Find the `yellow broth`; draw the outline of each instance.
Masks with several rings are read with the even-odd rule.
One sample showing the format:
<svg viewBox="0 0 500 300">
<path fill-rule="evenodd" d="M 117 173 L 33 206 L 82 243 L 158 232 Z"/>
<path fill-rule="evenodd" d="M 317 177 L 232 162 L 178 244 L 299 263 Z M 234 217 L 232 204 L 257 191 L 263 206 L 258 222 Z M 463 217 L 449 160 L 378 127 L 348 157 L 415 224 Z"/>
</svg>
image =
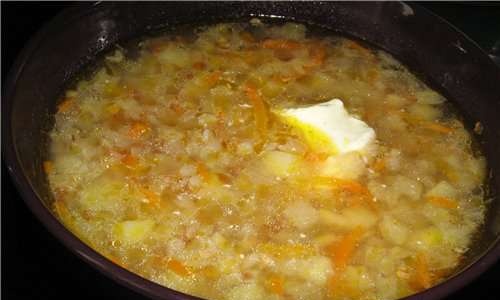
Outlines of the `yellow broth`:
<svg viewBox="0 0 500 300">
<path fill-rule="evenodd" d="M 130 59 L 119 49 L 104 59 L 104 67 L 66 92 L 58 107 L 55 125 L 51 133 L 50 158 L 44 165 L 55 200 L 54 210 L 64 224 L 85 242 L 114 262 L 150 280 L 179 291 L 210 299 L 395 299 L 423 290 L 444 280 L 460 262 L 484 216 L 483 183 L 485 175 L 485 159 L 472 151 L 470 135 L 444 98 L 420 81 L 387 53 L 367 48 L 354 41 L 340 37 L 320 37 L 307 34 L 306 27 L 298 24 L 268 25 L 253 19 L 250 24 L 221 24 L 197 29 L 191 37 L 168 35 L 141 41 L 137 58 Z M 270 110 L 322 102 L 333 98 L 341 98 L 349 113 L 357 116 L 375 130 L 377 142 L 368 155 L 349 153 L 330 156 L 313 148 L 292 128 L 280 120 Z"/>
</svg>

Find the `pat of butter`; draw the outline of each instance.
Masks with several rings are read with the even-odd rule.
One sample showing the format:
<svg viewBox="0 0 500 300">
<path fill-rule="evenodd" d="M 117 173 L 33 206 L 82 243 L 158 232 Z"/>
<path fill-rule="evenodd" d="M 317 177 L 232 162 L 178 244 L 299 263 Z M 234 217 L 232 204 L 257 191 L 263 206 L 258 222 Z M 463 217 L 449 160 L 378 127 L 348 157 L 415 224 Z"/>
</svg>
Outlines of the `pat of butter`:
<svg viewBox="0 0 500 300">
<path fill-rule="evenodd" d="M 345 109 L 342 101 L 338 99 L 332 99 L 330 101 L 305 107 L 284 109 L 275 111 L 281 118 L 284 122 L 297 129 L 304 137 L 308 143 L 315 151 L 332 154 L 337 154 L 355 151 L 364 152 L 371 143 L 375 142 L 375 131 L 364 122 L 350 115 Z"/>
</svg>

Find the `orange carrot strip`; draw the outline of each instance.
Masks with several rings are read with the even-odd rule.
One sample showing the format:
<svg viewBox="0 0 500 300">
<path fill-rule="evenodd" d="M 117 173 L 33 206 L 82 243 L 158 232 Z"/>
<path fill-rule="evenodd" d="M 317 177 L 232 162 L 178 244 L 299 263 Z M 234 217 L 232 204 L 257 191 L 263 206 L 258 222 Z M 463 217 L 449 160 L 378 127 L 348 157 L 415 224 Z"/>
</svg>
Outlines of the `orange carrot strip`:
<svg viewBox="0 0 500 300">
<path fill-rule="evenodd" d="M 197 69 L 198 70 L 203 70 L 206 66 L 204 62 L 196 62 L 193 64 L 193 68 Z"/>
<path fill-rule="evenodd" d="M 315 183 L 327 186 L 331 186 L 334 193 L 342 192 L 347 193 L 353 196 L 349 198 L 348 206 L 361 205 L 365 205 L 375 212 L 379 210 L 377 206 L 375 199 L 369 189 L 365 186 L 357 181 L 344 179 L 325 177 L 316 177 L 312 179 Z"/>
<path fill-rule="evenodd" d="M 220 71 L 214 71 L 206 77 L 206 83 L 210 86 L 214 86 L 219 80 L 222 74 L 222 72 Z"/>
<path fill-rule="evenodd" d="M 182 107 L 176 100 L 175 102 L 171 102 L 168 107 L 176 113 L 179 114 L 183 114 L 185 111 L 184 107 Z"/>
<path fill-rule="evenodd" d="M 312 46 L 314 47 L 310 48 L 309 54 L 312 61 L 312 64 L 317 66 L 323 64 L 326 57 L 326 51 L 324 47 L 320 46 Z"/>
<path fill-rule="evenodd" d="M 265 104 L 263 100 L 255 88 L 249 85 L 246 85 L 245 90 L 247 96 L 250 100 L 252 104 L 253 108 L 256 125 L 259 133 L 263 136 L 267 134 L 269 115 L 268 117 L 267 110 Z"/>
<path fill-rule="evenodd" d="M 156 207 L 158 207 L 160 204 L 160 197 L 155 193 L 149 189 L 144 187 L 139 187 L 140 192 L 146 197 L 146 199 L 147 203 Z"/>
<path fill-rule="evenodd" d="M 61 218 L 68 214 L 68 211 L 66 206 L 63 201 L 57 200 L 53 202 L 54 208 L 54 209 L 59 216 Z"/>
<path fill-rule="evenodd" d="M 285 294 L 284 293 L 284 280 L 282 277 L 278 276 L 272 276 L 268 279 L 267 283 L 267 287 L 270 292 L 274 294 L 281 295 Z"/>
<path fill-rule="evenodd" d="M 276 49 L 283 50 L 293 50 L 297 49 L 301 47 L 301 44 L 297 42 L 291 40 L 281 39 L 267 39 L 262 43 L 262 47 L 266 49 L 271 49 L 278 50 Z"/>
<path fill-rule="evenodd" d="M 321 162 L 325 161 L 328 157 L 328 154 L 324 153 L 314 152 L 306 152 L 305 156 L 304 154 L 304 159 L 309 162 Z"/>
<path fill-rule="evenodd" d="M 342 270 L 346 267 L 353 255 L 364 232 L 363 228 L 359 226 L 345 236 L 340 241 L 335 243 L 329 247 L 329 251 L 334 265 L 337 270 Z"/>
<path fill-rule="evenodd" d="M 126 156 L 122 157 L 121 162 L 127 166 L 132 167 L 136 165 L 138 161 L 137 157 L 131 154 L 126 154 L 124 155 Z"/>
<path fill-rule="evenodd" d="M 385 168 L 385 160 L 381 158 L 377 159 L 376 159 L 372 167 L 373 170 L 379 172 L 383 171 Z"/>
<path fill-rule="evenodd" d="M 431 277 L 426 256 L 422 253 L 418 253 L 416 257 L 416 266 L 415 264 L 416 278 L 417 282 L 422 288 L 426 289 L 430 287 L 431 285 Z"/>
<path fill-rule="evenodd" d="M 175 259 L 170 259 L 167 263 L 167 268 L 179 275 L 185 277 L 190 275 L 191 273 L 185 265 L 179 261 Z"/>
<path fill-rule="evenodd" d="M 68 112 L 73 105 L 74 101 L 72 99 L 68 98 L 66 99 L 60 103 L 57 108 L 59 113 Z"/>
<path fill-rule="evenodd" d="M 348 192 L 352 194 L 365 195 L 371 195 L 371 194 L 367 188 L 358 182 L 353 180 L 335 179 L 333 179 L 334 184 L 340 188 L 342 190 Z"/>
<path fill-rule="evenodd" d="M 118 257 L 117 257 L 113 255 L 108 255 L 107 258 L 115 264 L 120 266 L 124 268 L 125 268 L 125 266 Z"/>
<path fill-rule="evenodd" d="M 43 162 L 43 168 L 46 174 L 48 174 L 52 172 L 53 170 L 53 162 L 48 160 Z"/>
<path fill-rule="evenodd" d="M 429 196 L 428 198 L 427 196 L 427 201 L 432 204 L 438 207 L 450 209 L 457 209 L 458 207 L 458 205 L 456 201 L 452 199 L 445 197 L 433 196 Z"/>
<path fill-rule="evenodd" d="M 346 43 L 345 44 L 348 48 L 359 51 L 360 52 L 365 56 L 372 58 L 373 58 L 373 54 L 369 50 L 362 46 L 358 43 L 354 41 L 348 40 L 344 42 Z"/>
<path fill-rule="evenodd" d="M 203 276 L 209 279 L 216 279 L 218 276 L 219 275 L 217 270 L 214 266 L 210 265 L 209 266 L 203 267 L 200 271 Z"/>
<path fill-rule="evenodd" d="M 453 130 L 452 128 L 448 127 L 445 126 L 438 123 L 424 123 L 423 126 L 424 128 L 440 133 L 447 134 L 452 132 Z"/>
<path fill-rule="evenodd" d="M 211 177 L 209 171 L 203 163 L 199 162 L 197 164 L 197 172 L 200 177 L 205 181 L 209 181 Z"/>
<path fill-rule="evenodd" d="M 140 137 L 149 130 L 149 128 L 145 123 L 139 122 L 135 122 L 130 128 L 128 132 L 128 136 L 131 138 L 136 139 Z"/>
</svg>

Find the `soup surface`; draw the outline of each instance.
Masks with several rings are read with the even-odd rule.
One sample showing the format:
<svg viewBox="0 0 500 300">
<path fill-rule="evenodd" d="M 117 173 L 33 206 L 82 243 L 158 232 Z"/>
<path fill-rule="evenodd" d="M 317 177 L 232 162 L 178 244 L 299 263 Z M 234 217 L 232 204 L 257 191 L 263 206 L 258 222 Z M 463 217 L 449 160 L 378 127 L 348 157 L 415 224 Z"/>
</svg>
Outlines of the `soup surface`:
<svg viewBox="0 0 500 300">
<path fill-rule="evenodd" d="M 471 148 L 471 137 L 444 98 L 426 86 L 389 55 L 345 38 L 310 34 L 302 24 L 267 25 L 256 19 L 247 24 L 221 24 L 195 29 L 191 34 L 159 36 L 140 42 L 132 58 L 121 48 L 105 58 L 102 68 L 67 92 L 58 107 L 50 144 L 51 158 L 44 165 L 55 200 L 53 208 L 64 224 L 89 245 L 114 262 L 146 278 L 179 291 L 210 299 L 395 299 L 423 290 L 444 280 L 460 262 L 484 217 L 483 186 L 486 161 Z M 308 120 L 300 116 L 291 120 L 285 112 L 308 112 L 323 109 Z M 351 126 L 340 126 L 349 120 L 359 125 L 359 132 L 353 132 Z M 336 113 L 340 119 L 328 119 L 328 112 Z M 361 143 L 360 135 L 371 132 L 368 138 Z"/>
</svg>

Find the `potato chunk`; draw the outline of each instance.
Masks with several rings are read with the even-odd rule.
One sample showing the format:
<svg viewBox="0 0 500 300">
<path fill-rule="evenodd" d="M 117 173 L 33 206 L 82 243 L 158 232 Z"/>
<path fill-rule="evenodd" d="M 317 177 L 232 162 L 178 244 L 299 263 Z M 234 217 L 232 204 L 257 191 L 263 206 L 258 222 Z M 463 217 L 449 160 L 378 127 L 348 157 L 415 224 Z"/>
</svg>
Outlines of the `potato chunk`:
<svg viewBox="0 0 500 300">
<path fill-rule="evenodd" d="M 298 156 L 293 154 L 281 151 L 268 151 L 270 152 L 265 152 L 261 158 L 261 160 L 267 171 L 273 174 L 274 176 L 283 177 L 289 176 L 294 170 L 298 157 Z"/>
<path fill-rule="evenodd" d="M 318 211 L 307 202 L 300 201 L 290 205 L 284 212 L 285 217 L 295 226 L 301 229 L 304 229 L 309 227 L 316 223 L 319 217 Z"/>
<path fill-rule="evenodd" d="M 147 237 L 148 233 L 153 229 L 154 225 L 154 221 L 150 220 L 132 220 L 128 221 L 124 221 L 119 223 L 115 225 L 114 232 L 116 237 L 120 240 L 127 243 L 135 243 L 140 241 Z"/>
<path fill-rule="evenodd" d="M 325 176 L 329 176 L 342 179 L 357 179 L 364 173 L 365 169 L 365 164 L 362 158 L 360 153 L 356 152 L 350 152 L 343 154 L 339 155 L 331 156 L 326 160 L 322 166 L 320 171 L 321 175 Z"/>
</svg>

